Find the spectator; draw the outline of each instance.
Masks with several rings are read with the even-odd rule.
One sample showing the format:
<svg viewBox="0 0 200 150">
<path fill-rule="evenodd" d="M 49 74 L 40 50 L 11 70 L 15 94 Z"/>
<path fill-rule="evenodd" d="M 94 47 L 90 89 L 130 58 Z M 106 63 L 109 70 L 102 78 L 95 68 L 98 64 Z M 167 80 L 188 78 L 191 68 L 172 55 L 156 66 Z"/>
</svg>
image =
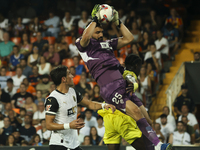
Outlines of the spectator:
<svg viewBox="0 0 200 150">
<path fill-rule="evenodd" d="M 1 67 L 0 71 L 1 69 L 0 76 L 0 81 L 1 87 L 2 89 L 6 87 L 7 81 L 8 78 L 9 80 L 10 76 L 6 76 L 6 67 Z"/>
<path fill-rule="evenodd" d="M 38 66 L 33 66 L 32 69 L 32 75 L 29 76 L 28 80 L 31 86 L 32 85 L 33 87 L 37 87 L 36 86 L 41 80 L 41 76 L 38 72 Z"/>
<path fill-rule="evenodd" d="M 32 116 L 37 110 L 37 106 L 33 101 L 33 97 L 31 96 L 27 97 L 26 96 L 25 104 L 23 106 L 26 110 L 28 115 Z"/>
<path fill-rule="evenodd" d="M 161 131 L 161 127 L 160 123 L 155 123 L 154 128 L 155 131 L 158 137 L 161 142 L 164 142 L 165 138 L 162 133 Z"/>
<path fill-rule="evenodd" d="M 17 23 L 14 27 L 14 34 L 16 37 L 21 36 L 23 31 L 24 31 L 25 27 L 22 23 L 22 18 L 20 17 L 17 18 Z"/>
<path fill-rule="evenodd" d="M 42 83 L 37 84 L 36 89 L 37 90 L 41 90 L 42 92 L 42 98 L 46 98 L 46 97 L 49 93 L 49 91 L 48 91 L 50 87 L 53 82 L 49 81 L 49 76 L 50 75 L 46 74 L 42 76 Z"/>
<path fill-rule="evenodd" d="M 27 33 L 23 33 L 22 38 L 21 46 L 20 50 L 20 54 L 23 54 L 25 57 L 26 59 L 28 56 L 32 51 L 32 44 L 30 44 L 29 38 Z"/>
<path fill-rule="evenodd" d="M 36 95 L 36 91 L 34 87 L 30 85 L 28 79 L 26 78 L 24 78 L 22 82 L 23 83 L 25 84 L 26 88 L 26 92 L 27 92 L 33 95 L 34 97 Z M 20 91 L 20 89 L 18 89 L 17 92 L 18 94 Z"/>
<path fill-rule="evenodd" d="M 139 41 L 139 44 L 138 44 L 141 49 L 142 49 L 141 53 L 145 53 L 144 54 L 149 51 L 150 51 L 149 48 L 150 41 L 149 38 L 149 34 L 146 32 L 144 32 L 143 35 L 143 39 L 140 43 Z"/>
<path fill-rule="evenodd" d="M 104 101 L 100 95 L 100 87 L 97 85 L 95 85 L 93 89 L 93 92 L 92 101 L 101 102 L 103 102 Z"/>
<path fill-rule="evenodd" d="M 177 126 L 177 130 L 179 131 L 172 132 L 174 133 L 170 135 L 169 142 L 170 143 L 174 145 L 190 145 L 191 143 L 190 135 L 186 132 L 184 130 L 184 123 L 182 121 L 178 121 Z"/>
<path fill-rule="evenodd" d="M 141 26 L 142 22 L 141 18 L 137 16 L 134 10 L 131 10 L 128 16 L 125 21 L 125 24 L 130 30 L 132 22 L 137 22 L 139 27 Z"/>
<path fill-rule="evenodd" d="M 175 128 L 169 123 L 167 121 L 167 115 L 163 114 L 160 116 L 161 120 L 161 131 L 163 135 L 165 138 L 164 143 L 166 143 L 168 138 L 170 134 L 174 132 Z"/>
<path fill-rule="evenodd" d="M 43 29 L 47 29 L 48 30 L 44 33 L 46 37 L 47 36 L 53 36 L 57 38 L 58 37 L 59 27 L 58 28 L 60 21 L 60 20 L 58 16 L 54 16 L 54 12 L 52 11 L 50 11 L 49 14 L 49 19 L 48 19 L 44 22 Z"/>
<path fill-rule="evenodd" d="M 24 75 L 28 78 L 31 74 L 32 76 L 32 68 L 31 67 L 27 65 L 27 63 L 26 59 L 21 59 L 20 63 L 20 67 L 21 67 L 23 72 L 21 73 Z"/>
<path fill-rule="evenodd" d="M 90 127 L 86 126 L 85 126 L 79 130 L 79 134 L 82 134 L 84 136 L 82 137 L 87 136 L 90 134 Z M 85 115 L 84 114 L 80 114 L 78 117 L 79 120 L 84 122 L 85 118 Z M 79 136 L 79 138 L 80 138 L 80 137 Z"/>
<path fill-rule="evenodd" d="M 9 39 L 9 33 L 8 32 L 4 32 L 3 36 L 4 42 L 1 42 L 0 45 L 0 54 L 1 60 L 5 60 L 3 61 L 9 60 L 10 56 L 12 55 L 13 47 L 15 44 L 13 42 L 9 41 L 10 37 Z"/>
<path fill-rule="evenodd" d="M 38 125 L 41 121 L 41 120 L 45 119 L 45 108 L 44 103 L 45 102 L 42 101 L 38 102 L 38 108 L 36 112 L 34 113 L 33 118 L 33 125 Z"/>
<path fill-rule="evenodd" d="M 169 52 L 169 45 L 167 40 L 164 36 L 163 38 L 163 34 L 161 30 L 158 30 L 157 33 L 157 38 L 158 38 L 155 42 L 156 47 L 157 51 L 160 51 L 163 59 L 166 60 L 168 58 Z"/>
<path fill-rule="evenodd" d="M 177 13 L 175 9 L 176 8 L 172 8 L 170 11 L 171 16 L 170 16 L 166 19 L 165 24 L 170 23 L 174 26 L 174 28 L 181 30 L 182 30 L 183 26 L 183 22 L 181 17 L 177 15 Z"/>
<path fill-rule="evenodd" d="M 0 111 L 0 129 L 4 127 L 4 123 L 3 119 L 4 117 L 2 113 L 4 111 Z"/>
<path fill-rule="evenodd" d="M 107 24 L 107 32 L 109 36 L 109 39 L 111 39 L 119 37 L 120 35 L 115 24 L 112 22 L 111 22 Z"/>
<path fill-rule="evenodd" d="M 40 63 L 36 66 L 38 66 L 38 72 L 40 75 L 49 74 L 52 68 L 51 64 L 48 62 L 47 63 L 44 56 L 41 56 L 40 59 Z"/>
<path fill-rule="evenodd" d="M 42 146 L 41 139 L 39 134 L 35 134 L 35 136 L 34 134 L 30 142 L 30 145 L 37 146 Z"/>
<path fill-rule="evenodd" d="M 41 90 L 37 90 L 36 94 L 36 98 L 34 102 L 37 106 L 39 102 L 43 102 L 43 104 L 45 100 L 46 99 L 42 98 L 42 91 Z"/>
<path fill-rule="evenodd" d="M 5 106 L 6 103 L 10 103 L 11 99 L 10 101 L 10 95 L 7 93 L 2 89 L 1 88 L 1 84 L 0 87 L 0 102 L 4 104 Z"/>
<path fill-rule="evenodd" d="M 24 140 L 24 138 L 20 137 L 20 132 L 17 130 L 13 132 L 12 135 L 14 136 L 16 145 L 19 146 L 21 145 L 22 140 Z"/>
<path fill-rule="evenodd" d="M 181 114 L 183 114 L 178 117 L 178 121 L 181 121 L 182 120 L 182 116 L 183 116 L 187 117 L 188 121 L 188 125 L 192 126 L 196 132 L 196 130 L 199 130 L 199 126 L 196 118 L 194 114 L 190 113 L 187 105 L 183 104 L 181 110 Z"/>
<path fill-rule="evenodd" d="M 50 62 L 52 66 L 58 66 L 60 62 L 60 57 L 58 53 L 56 51 L 55 53 L 54 46 L 55 45 L 49 45 L 49 47 L 48 52 L 46 52 L 42 55 L 45 57 L 46 61 Z"/>
<path fill-rule="evenodd" d="M 29 144 L 26 140 L 22 140 L 21 142 L 21 146 L 25 147 L 23 146 L 29 146 Z"/>
<path fill-rule="evenodd" d="M 43 145 L 48 144 L 50 139 L 51 133 L 51 131 L 47 130 L 46 125 L 46 123 L 45 119 L 41 119 L 43 120 L 40 120 L 41 126 L 42 128 L 41 129 L 37 131 L 37 133 L 40 137 L 41 138 L 41 142 Z"/>
<path fill-rule="evenodd" d="M 79 84 L 78 83 L 75 87 L 75 89 L 81 93 L 81 94 L 88 93 L 90 95 L 92 95 L 92 90 L 90 84 L 86 83 L 86 76 L 82 74 L 80 79 Z"/>
<path fill-rule="evenodd" d="M 13 55 L 11 55 L 10 60 L 10 68 L 11 70 L 15 70 L 16 67 L 19 63 L 20 65 L 20 60 L 24 58 L 24 55 L 19 53 L 19 47 L 16 45 L 14 45 L 13 48 Z"/>
<path fill-rule="evenodd" d="M 51 92 L 54 92 L 52 91 L 56 90 L 56 86 L 53 82 L 50 86 L 48 95 L 46 96 L 49 96 Z"/>
<path fill-rule="evenodd" d="M 103 117 L 99 116 L 97 118 L 97 124 L 98 122 L 97 130 L 98 134 L 102 139 L 103 137 L 105 132 L 105 128 L 103 124 Z"/>
<path fill-rule="evenodd" d="M 26 115 L 24 119 L 25 125 L 19 128 L 19 133 L 20 131 L 21 137 L 23 137 L 26 141 L 30 142 L 31 139 L 34 134 L 36 134 L 36 130 L 31 124 L 31 117 L 28 115 Z"/>
<path fill-rule="evenodd" d="M 72 24 L 73 26 L 74 19 L 75 18 L 71 17 L 71 15 L 70 11 L 65 11 L 65 16 L 62 21 L 63 26 L 64 26 L 65 31 L 67 35 L 70 35 L 70 33 L 73 29 Z"/>
<path fill-rule="evenodd" d="M 79 54 L 77 50 L 77 48 L 75 44 L 76 38 L 74 35 L 72 38 L 72 42 L 69 46 L 70 54 L 71 59 L 72 58 L 76 56 L 79 56 Z"/>
<path fill-rule="evenodd" d="M 99 126 L 97 125 L 97 121 L 95 117 L 91 115 L 93 114 L 92 113 L 93 111 L 89 109 L 86 109 L 85 112 L 85 117 L 86 115 L 84 122 L 85 122 L 85 126 L 90 127 L 94 126 L 95 127 Z"/>
<path fill-rule="evenodd" d="M 8 29 L 9 23 L 8 22 L 10 21 L 1 14 L 0 15 L 0 20 L 1 20 L 0 24 L 0 28 L 4 31 Z"/>
<path fill-rule="evenodd" d="M 181 87 L 181 92 L 182 92 L 180 96 L 177 97 L 174 103 L 174 110 L 177 114 L 177 117 L 181 115 L 182 115 L 181 110 L 181 109 L 183 105 L 187 105 L 188 109 L 189 107 L 189 112 L 194 113 L 195 107 L 195 105 L 193 101 L 189 95 L 188 94 L 188 88 L 186 84 L 182 84 Z"/>
<path fill-rule="evenodd" d="M 182 116 L 182 120 L 181 120 L 184 124 L 184 130 L 188 133 L 189 133 L 191 140 L 191 144 L 194 144 L 195 142 L 195 131 L 193 127 L 189 125 L 188 124 L 188 120 L 186 116 Z"/>
<path fill-rule="evenodd" d="M 75 65 L 76 73 L 77 75 L 81 75 L 83 73 L 81 72 L 86 72 L 85 68 L 83 67 L 85 66 L 80 64 L 80 60 L 78 56 L 74 56 L 76 57 L 73 57 L 74 67 Z"/>
<path fill-rule="evenodd" d="M 162 24 L 162 18 L 160 16 L 156 15 L 156 11 L 155 10 L 151 10 L 148 16 L 145 17 L 145 20 L 150 22 L 150 25 L 155 29 L 160 29 L 160 28 Z"/>
<path fill-rule="evenodd" d="M 4 117 L 4 127 L 0 129 L 0 135 L 4 135 L 2 136 L 6 137 L 11 134 L 15 131 L 15 129 L 12 125 L 11 127 L 11 122 L 9 117 Z"/>
<path fill-rule="evenodd" d="M 90 141 L 92 144 L 93 145 L 99 145 L 100 142 L 102 138 L 99 136 L 98 135 L 96 127 L 92 126 L 90 130 Z"/>
<path fill-rule="evenodd" d="M 163 36 L 168 40 L 169 44 L 169 48 L 173 49 L 172 50 L 172 57 L 174 53 L 178 50 L 179 44 L 178 42 L 179 34 L 177 29 L 174 29 L 173 25 L 171 23 L 167 23 L 165 27 L 163 29 Z"/>
<path fill-rule="evenodd" d="M 86 25 L 92 20 L 88 18 L 88 14 L 87 11 L 82 11 L 81 14 L 81 20 L 78 21 L 78 32 L 80 36 L 81 36 L 86 26 Z"/>
<path fill-rule="evenodd" d="M 90 136 L 85 136 L 84 139 L 84 143 L 83 141 L 82 145 L 87 146 L 92 146 L 90 138 Z"/>
<path fill-rule="evenodd" d="M 124 15 L 124 10 L 123 9 L 119 9 L 118 12 L 120 21 L 125 24 L 125 21 L 127 17 L 128 16 Z"/>
<path fill-rule="evenodd" d="M 173 116 L 169 114 L 170 112 L 170 110 L 168 106 L 164 106 L 163 109 L 163 114 L 167 115 L 167 123 L 168 123 L 172 125 L 174 129 L 176 128 L 176 124 L 174 116 Z M 156 123 L 160 123 L 161 125 L 161 119 L 160 116 L 157 120 L 156 118 Z"/>
<path fill-rule="evenodd" d="M 10 109 L 11 110 L 12 110 L 12 106 L 11 103 L 6 103 L 5 106 L 5 110 L 1 113 L 5 116 L 8 117 Z"/>
<path fill-rule="evenodd" d="M 42 55 L 43 55 L 43 54 L 46 50 L 48 46 L 48 41 L 47 40 L 43 40 L 42 37 L 41 32 L 37 32 L 36 36 L 37 40 L 37 41 L 33 43 L 33 47 L 36 46 L 37 46 L 39 50 L 39 54 Z"/>
<path fill-rule="evenodd" d="M 150 51 L 145 54 L 144 61 L 147 62 L 152 63 L 153 69 L 156 69 L 159 73 L 161 66 L 162 68 L 161 59 L 161 54 L 160 52 L 156 50 L 156 46 L 153 42 L 151 45 L 150 43 Z"/>
<path fill-rule="evenodd" d="M 200 53 L 199 52 L 195 52 L 194 55 L 194 61 L 196 62 L 200 62 Z"/>
<path fill-rule="evenodd" d="M 9 94 L 12 99 L 13 95 L 17 93 L 17 89 L 18 88 L 14 87 L 13 80 L 14 79 L 10 78 L 8 79 L 7 80 L 7 85 L 4 89 L 5 92 Z"/>
<path fill-rule="evenodd" d="M 141 34 L 139 30 L 138 31 L 138 27 L 137 22 L 132 22 L 132 26 L 130 27 L 133 29 L 130 30 L 134 37 L 133 43 L 134 42 L 140 42 L 141 40 Z"/>
<path fill-rule="evenodd" d="M 40 59 L 39 51 L 37 46 L 34 46 L 33 49 L 33 53 L 28 56 L 27 66 L 28 65 L 30 67 L 32 67 L 38 64 Z"/>
<path fill-rule="evenodd" d="M 17 93 L 11 98 L 12 108 L 19 108 L 23 107 L 23 106 L 25 103 L 25 99 L 30 96 L 31 98 L 32 96 L 30 93 L 26 92 L 26 86 L 23 82 L 20 86 L 20 93 Z"/>
<path fill-rule="evenodd" d="M 23 79 L 27 77 L 26 76 L 22 74 L 22 68 L 21 67 L 17 67 L 16 70 L 16 75 L 12 77 L 12 78 L 14 82 L 14 87 L 19 88 L 21 83 L 22 83 Z"/>
<path fill-rule="evenodd" d="M 9 135 L 6 142 L 6 146 L 12 147 L 13 146 L 17 146 L 15 139 L 15 138 L 12 134 L 10 135 Z"/>
<path fill-rule="evenodd" d="M 8 117 L 10 118 L 11 126 L 14 126 L 12 127 L 19 129 L 17 128 L 21 127 L 21 125 L 16 116 L 16 113 L 12 110 L 10 110 L 9 113 Z"/>
<path fill-rule="evenodd" d="M 146 31 L 147 33 L 149 37 L 148 36 L 149 40 L 154 40 L 154 35 L 155 31 L 154 30 L 151 26 L 150 22 L 146 21 L 148 22 L 145 22 L 143 28 L 141 32 L 142 33 L 144 34 Z"/>
<path fill-rule="evenodd" d="M 150 101 L 148 96 L 151 92 L 151 82 L 149 76 L 147 76 L 146 69 L 144 66 L 142 67 L 141 67 L 139 76 L 138 77 L 139 82 L 140 86 L 140 92 L 142 95 L 143 99 L 143 103 L 146 108 L 150 107 L 149 106 Z"/>
<path fill-rule="evenodd" d="M 20 108 L 20 113 L 18 117 L 18 121 L 20 122 L 21 126 L 24 126 L 25 124 L 24 119 L 27 112 L 25 108 Z"/>
<path fill-rule="evenodd" d="M 65 39 L 65 36 L 60 36 L 62 37 L 58 38 L 57 42 L 55 44 L 55 52 L 59 54 L 60 60 L 59 64 L 60 63 L 62 63 L 62 60 L 69 57 L 69 46 Z"/>
<path fill-rule="evenodd" d="M 74 85 L 77 85 L 79 83 L 81 76 L 76 74 L 76 70 L 74 66 L 71 66 L 70 69 L 71 74 L 73 75 L 73 79 Z"/>
<path fill-rule="evenodd" d="M 30 31 L 32 36 L 36 36 L 37 32 L 42 30 L 42 26 L 39 22 L 39 21 L 38 17 L 35 17 L 33 21 L 34 22 L 30 24 L 29 27 L 29 31 Z"/>
</svg>

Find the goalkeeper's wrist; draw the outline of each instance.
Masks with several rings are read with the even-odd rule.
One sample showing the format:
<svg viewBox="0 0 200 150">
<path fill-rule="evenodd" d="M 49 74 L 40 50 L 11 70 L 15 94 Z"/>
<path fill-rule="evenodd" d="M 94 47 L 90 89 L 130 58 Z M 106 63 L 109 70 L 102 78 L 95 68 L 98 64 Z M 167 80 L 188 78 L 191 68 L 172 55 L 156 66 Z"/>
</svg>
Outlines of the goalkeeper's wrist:
<svg viewBox="0 0 200 150">
<path fill-rule="evenodd" d="M 103 110 L 104 110 L 106 103 L 102 103 L 101 105 Z"/>
<path fill-rule="evenodd" d="M 116 26 L 120 29 L 121 25 L 122 21 L 121 23 L 120 19 L 117 19 L 115 22 Z"/>
<path fill-rule="evenodd" d="M 98 17 L 96 16 L 92 18 L 92 22 L 96 22 L 98 25 Z"/>
<path fill-rule="evenodd" d="M 65 123 L 64 126 L 65 131 L 66 129 L 70 129 L 70 124 L 69 123 Z"/>
</svg>

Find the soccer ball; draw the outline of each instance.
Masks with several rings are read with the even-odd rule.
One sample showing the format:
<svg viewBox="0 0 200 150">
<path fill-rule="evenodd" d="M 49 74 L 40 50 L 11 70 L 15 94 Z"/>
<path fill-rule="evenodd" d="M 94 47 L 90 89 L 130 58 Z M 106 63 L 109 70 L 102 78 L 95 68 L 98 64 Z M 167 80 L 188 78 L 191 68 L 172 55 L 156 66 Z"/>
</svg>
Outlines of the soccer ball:
<svg viewBox="0 0 200 150">
<path fill-rule="evenodd" d="M 109 23 L 111 20 L 112 22 L 112 20 L 114 16 L 114 12 L 111 6 L 110 6 L 106 4 L 102 4 L 100 10 L 100 23 L 105 24 Z"/>
</svg>

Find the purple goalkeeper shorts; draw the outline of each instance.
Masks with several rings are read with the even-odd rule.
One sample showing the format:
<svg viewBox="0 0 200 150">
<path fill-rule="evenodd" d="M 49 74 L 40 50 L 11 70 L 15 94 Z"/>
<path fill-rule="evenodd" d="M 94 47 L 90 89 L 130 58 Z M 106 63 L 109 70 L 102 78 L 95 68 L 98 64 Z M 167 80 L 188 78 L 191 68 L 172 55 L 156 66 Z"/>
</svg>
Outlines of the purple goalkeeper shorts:
<svg viewBox="0 0 200 150">
<path fill-rule="evenodd" d="M 127 85 L 125 80 L 122 78 L 123 79 L 116 80 L 103 86 L 101 86 L 100 91 L 101 96 L 105 101 L 106 103 L 114 105 L 117 109 L 122 111 L 125 112 L 126 105 L 126 101 L 129 100 L 130 100 L 136 104 L 139 108 L 142 104 L 143 105 L 141 101 L 139 100 L 135 94 L 134 94 L 130 96 L 129 93 L 126 93 L 126 89 Z"/>
</svg>

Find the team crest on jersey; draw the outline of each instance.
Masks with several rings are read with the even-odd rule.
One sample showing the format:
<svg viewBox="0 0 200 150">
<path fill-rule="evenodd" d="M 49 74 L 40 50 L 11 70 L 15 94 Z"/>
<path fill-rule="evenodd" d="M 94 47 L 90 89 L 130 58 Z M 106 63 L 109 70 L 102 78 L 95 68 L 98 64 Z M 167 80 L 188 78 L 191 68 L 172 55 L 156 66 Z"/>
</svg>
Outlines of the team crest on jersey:
<svg viewBox="0 0 200 150">
<path fill-rule="evenodd" d="M 51 98 L 46 99 L 50 102 L 51 102 Z"/>
<path fill-rule="evenodd" d="M 52 105 L 47 105 L 46 107 L 46 111 L 49 111 Z"/>
<path fill-rule="evenodd" d="M 74 95 L 73 98 L 76 103 L 76 99 Z"/>
</svg>

